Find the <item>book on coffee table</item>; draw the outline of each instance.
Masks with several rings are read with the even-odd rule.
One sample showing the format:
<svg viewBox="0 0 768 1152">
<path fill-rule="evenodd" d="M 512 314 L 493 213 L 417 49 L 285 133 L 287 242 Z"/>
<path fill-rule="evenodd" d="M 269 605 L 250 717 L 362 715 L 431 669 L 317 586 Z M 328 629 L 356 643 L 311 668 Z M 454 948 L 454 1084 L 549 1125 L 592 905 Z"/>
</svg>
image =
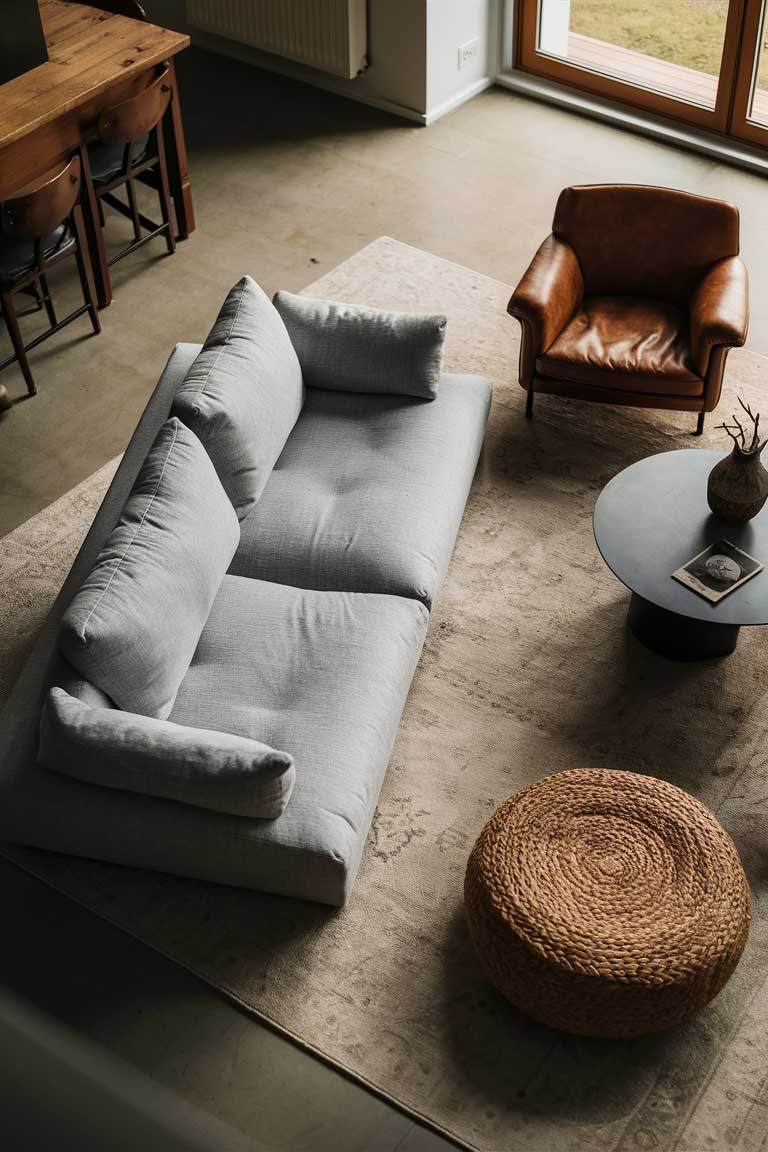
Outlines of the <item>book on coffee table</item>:
<svg viewBox="0 0 768 1152">
<path fill-rule="evenodd" d="M 712 603 L 716 603 L 763 570 L 764 565 L 728 541 L 721 539 L 709 546 L 673 573 L 672 577 Z"/>
</svg>

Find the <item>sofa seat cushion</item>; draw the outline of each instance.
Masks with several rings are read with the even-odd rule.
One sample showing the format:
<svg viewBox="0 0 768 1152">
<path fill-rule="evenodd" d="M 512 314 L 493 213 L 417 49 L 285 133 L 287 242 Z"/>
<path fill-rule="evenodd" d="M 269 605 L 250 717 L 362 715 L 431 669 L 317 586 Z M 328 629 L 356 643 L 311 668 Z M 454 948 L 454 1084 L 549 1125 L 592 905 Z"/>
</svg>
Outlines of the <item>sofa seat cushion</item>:
<svg viewBox="0 0 768 1152">
<path fill-rule="evenodd" d="M 71 665 L 125 711 L 166 719 L 178 688 L 188 668 L 212 604 L 239 541 L 239 523 L 208 456 L 196 436 L 176 418 L 165 421 L 147 455 L 117 523 L 101 549 L 95 563 L 62 616 L 59 645 Z"/>
<path fill-rule="evenodd" d="M 687 318 L 676 305 L 654 300 L 613 297 L 587 299 L 554 342 L 536 361 L 536 370 L 541 375 L 587 385 L 628 391 L 680 396 L 698 396 L 703 393 L 704 383 L 693 367 L 689 343 Z"/>
<path fill-rule="evenodd" d="M 258 504 L 241 524 L 241 542 L 230 569 L 231 573 L 307 588 L 385 593 L 417 598 L 430 607 L 448 564 L 483 440 L 490 402 L 490 385 L 480 377 L 443 376 L 437 398 L 429 402 L 400 397 L 308 389 L 303 410 Z"/>
<path fill-rule="evenodd" d="M 176 724 L 226 731 L 287 751 L 295 760 L 295 786 L 285 812 L 273 822 L 218 813 L 169 800 L 85 783 L 36 764 L 41 701 L 27 679 L 16 693 L 14 713 L 0 716 L 0 838 L 64 853 L 338 905 L 348 897 L 361 856 L 401 714 L 427 629 L 427 610 L 418 602 L 394 597 L 310 591 L 225 576 L 169 719 Z"/>
<path fill-rule="evenodd" d="M 231 289 L 198 357 L 191 366 L 173 401 L 173 413 L 195 432 L 207 450 L 239 518 L 245 516 L 260 495 L 302 408 L 304 390 L 300 364 L 280 315 L 258 285 L 247 275 Z"/>
<path fill-rule="evenodd" d="M 328 898 L 322 887 L 315 887 L 308 861 L 315 861 L 321 886 L 325 864 L 337 872 L 335 902 L 342 901 L 356 873 L 412 677 L 425 638 L 428 614 L 419 602 L 390 596 L 307 590 L 228 575 L 222 585 L 189 670 L 177 696 L 170 719 L 180 725 L 215 727 L 289 752 L 295 761 L 296 779 L 290 803 L 279 820 L 246 833 L 268 860 L 272 851 L 286 852 L 280 875 L 266 876 L 261 886 L 321 900 Z"/>
</svg>

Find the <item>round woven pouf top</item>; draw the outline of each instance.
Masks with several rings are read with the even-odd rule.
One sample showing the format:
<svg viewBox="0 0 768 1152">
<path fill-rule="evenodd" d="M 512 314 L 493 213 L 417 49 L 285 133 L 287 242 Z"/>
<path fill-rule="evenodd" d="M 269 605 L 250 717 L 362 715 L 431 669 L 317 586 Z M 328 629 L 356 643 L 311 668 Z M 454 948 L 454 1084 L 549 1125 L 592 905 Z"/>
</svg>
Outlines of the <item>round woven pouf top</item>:
<svg viewBox="0 0 768 1152">
<path fill-rule="evenodd" d="M 469 858 L 465 882 L 465 903 L 471 937 L 487 974 L 503 995 L 516 1006 L 546 1024 L 576 1034 L 603 1037 L 628 1037 L 663 1030 L 698 1012 L 722 989 L 736 966 L 746 942 L 750 916 L 749 886 L 732 840 L 710 812 L 689 794 L 664 781 L 628 772 L 597 769 L 574 769 L 543 779 L 504 802 L 486 823 Z"/>
</svg>

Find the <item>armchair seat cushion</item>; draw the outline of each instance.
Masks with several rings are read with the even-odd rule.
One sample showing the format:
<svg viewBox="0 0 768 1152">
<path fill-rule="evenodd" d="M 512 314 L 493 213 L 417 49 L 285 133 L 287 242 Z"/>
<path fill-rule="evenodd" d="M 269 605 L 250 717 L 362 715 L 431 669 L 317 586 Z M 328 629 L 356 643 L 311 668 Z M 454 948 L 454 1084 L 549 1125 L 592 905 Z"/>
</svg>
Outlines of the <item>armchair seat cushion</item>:
<svg viewBox="0 0 768 1152">
<path fill-rule="evenodd" d="M 658 300 L 618 297 L 593 297 L 585 299 L 570 321 L 546 351 L 537 357 L 536 370 L 539 375 L 597 387 L 672 396 L 695 397 L 703 394 L 704 380 L 695 370 L 691 356 L 687 317 L 677 305 Z"/>
</svg>

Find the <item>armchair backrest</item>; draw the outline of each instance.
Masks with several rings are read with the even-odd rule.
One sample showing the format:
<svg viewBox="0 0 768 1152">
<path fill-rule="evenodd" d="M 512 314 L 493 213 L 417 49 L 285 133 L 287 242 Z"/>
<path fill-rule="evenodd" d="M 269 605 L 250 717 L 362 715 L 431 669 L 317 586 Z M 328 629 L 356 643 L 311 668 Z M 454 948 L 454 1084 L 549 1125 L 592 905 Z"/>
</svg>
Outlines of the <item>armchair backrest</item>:
<svg viewBox="0 0 768 1152">
<path fill-rule="evenodd" d="M 739 254 L 739 214 L 735 205 L 670 189 L 637 185 L 596 185 L 565 188 L 558 199 L 553 225 L 554 235 L 570 244 L 580 261 L 586 296 L 614 295 L 659 298 L 685 303 L 705 271 L 720 259 Z"/>
</svg>

